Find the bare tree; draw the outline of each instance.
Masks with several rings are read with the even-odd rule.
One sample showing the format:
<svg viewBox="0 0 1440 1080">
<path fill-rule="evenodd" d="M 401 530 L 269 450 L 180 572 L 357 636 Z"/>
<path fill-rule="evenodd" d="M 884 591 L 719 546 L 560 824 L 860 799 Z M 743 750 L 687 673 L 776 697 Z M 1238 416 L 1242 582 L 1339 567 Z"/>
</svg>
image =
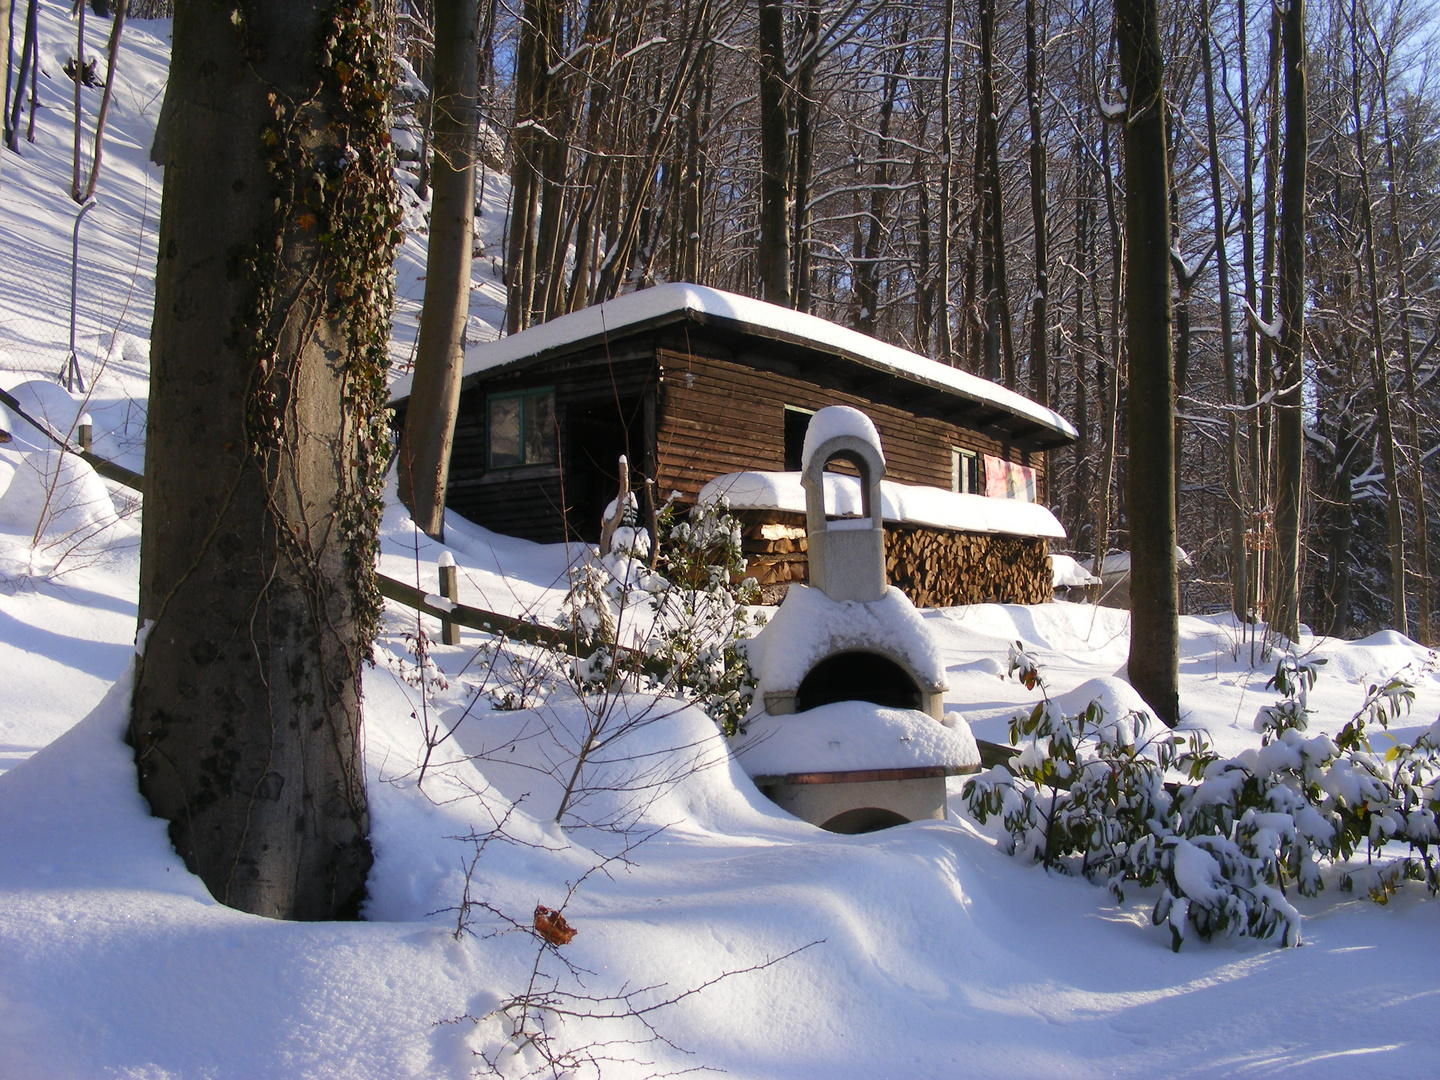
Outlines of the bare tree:
<svg viewBox="0 0 1440 1080">
<path fill-rule="evenodd" d="M 1305 208 L 1308 138 L 1306 107 L 1306 71 L 1303 0 L 1292 0 L 1280 11 L 1283 66 L 1285 136 L 1279 214 L 1279 314 L 1282 321 L 1275 354 L 1279 372 L 1275 491 L 1275 530 L 1276 534 L 1275 599 L 1272 627 L 1294 641 L 1299 624 L 1301 527 L 1303 508 L 1303 357 L 1305 326 Z"/>
<path fill-rule="evenodd" d="M 1172 727 L 1178 722 L 1178 585 L 1176 576 L 1173 419 L 1175 408 L 1172 360 L 1168 166 L 1165 139 L 1166 107 L 1157 0 L 1116 0 L 1115 13 L 1122 82 L 1127 92 L 1124 119 L 1126 222 L 1126 305 L 1129 382 L 1128 412 L 1130 449 L 1126 503 L 1131 535 L 1131 634 L 1128 679 L 1162 721 Z"/>
<path fill-rule="evenodd" d="M 761 160 L 759 234 L 759 277 L 763 298 L 788 307 L 791 297 L 790 178 L 789 94 L 784 35 L 784 6 L 781 0 L 759 0 L 758 36 L 760 65 L 760 140 Z"/>
<path fill-rule="evenodd" d="M 443 510 L 464 360 L 463 354 L 470 302 L 478 87 L 478 0 L 435 0 L 434 79 L 431 97 L 434 147 L 429 243 L 427 250 L 425 299 L 420 319 L 412 388 L 398 460 L 398 494 L 420 528 L 435 539 L 443 539 Z"/>
<path fill-rule="evenodd" d="M 1026 73 L 1025 78 L 1030 130 L 1029 156 L 1031 211 L 1034 233 L 1034 283 L 1030 335 L 1030 370 L 1032 393 L 1041 404 L 1049 405 L 1048 317 L 1047 310 L 1049 283 L 1048 252 L 1048 215 L 1046 185 L 1046 153 L 1042 112 L 1043 80 L 1043 59 L 1039 37 L 1037 0 L 1026 0 L 1025 9 L 1026 34 Z"/>
<path fill-rule="evenodd" d="M 1211 19 L 1213 0 L 1202 0 L 1203 17 L 1200 32 L 1205 99 L 1207 148 L 1209 161 L 1210 187 L 1221 322 L 1221 359 L 1225 391 L 1227 443 L 1225 452 L 1230 528 L 1229 557 L 1232 613 L 1242 622 L 1248 619 L 1248 570 L 1245 546 L 1245 510 L 1240 458 L 1240 421 L 1235 409 L 1239 402 L 1234 353 L 1233 304 L 1231 293 L 1225 207 L 1222 191 L 1222 164 L 1219 149 L 1211 42 L 1213 34 Z"/>
<path fill-rule="evenodd" d="M 1380 97 L 1386 165 L 1388 224 L 1393 251 L 1397 318 L 1400 334 L 1400 357 L 1403 365 L 1404 395 L 1407 404 L 1409 444 L 1413 457 L 1410 463 L 1410 488 L 1412 505 L 1417 524 L 1415 531 L 1417 560 L 1416 573 L 1419 580 L 1418 616 L 1413 625 L 1416 635 L 1422 644 L 1430 645 L 1433 640 L 1432 620 L 1434 584 L 1430 572 L 1428 541 L 1428 522 L 1423 453 L 1420 438 L 1421 403 L 1415 376 L 1415 361 L 1411 330 L 1411 298 L 1406 266 L 1405 234 L 1400 215 L 1400 178 L 1396 163 L 1395 133 L 1393 129 L 1389 93 L 1391 49 L 1376 34 L 1373 22 L 1367 17 L 1367 25 L 1378 62 L 1374 61 Z"/>
<path fill-rule="evenodd" d="M 1384 466 L 1391 570 L 1391 598 L 1395 623 L 1402 632 L 1408 632 L 1404 530 L 1396 448 L 1393 428 L 1386 339 L 1382 326 L 1369 167 L 1368 134 L 1361 106 L 1360 85 L 1359 9 L 1358 0 L 1351 0 L 1348 29 L 1351 75 L 1350 83 L 1355 157 L 1358 182 L 1362 249 L 1371 336 L 1368 352 L 1377 410 L 1379 448 Z"/>
</svg>

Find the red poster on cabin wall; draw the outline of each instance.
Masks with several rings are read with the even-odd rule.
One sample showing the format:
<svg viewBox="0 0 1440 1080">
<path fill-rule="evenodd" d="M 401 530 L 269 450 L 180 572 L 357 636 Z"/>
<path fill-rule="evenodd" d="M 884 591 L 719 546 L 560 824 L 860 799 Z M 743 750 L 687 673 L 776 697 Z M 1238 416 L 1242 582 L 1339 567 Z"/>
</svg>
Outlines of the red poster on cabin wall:
<svg viewBox="0 0 1440 1080">
<path fill-rule="evenodd" d="M 1037 497 L 1037 474 L 1035 468 L 986 455 L 984 459 L 986 483 L 985 494 L 989 497 L 1014 499 L 1019 501 L 1034 502 Z"/>
</svg>

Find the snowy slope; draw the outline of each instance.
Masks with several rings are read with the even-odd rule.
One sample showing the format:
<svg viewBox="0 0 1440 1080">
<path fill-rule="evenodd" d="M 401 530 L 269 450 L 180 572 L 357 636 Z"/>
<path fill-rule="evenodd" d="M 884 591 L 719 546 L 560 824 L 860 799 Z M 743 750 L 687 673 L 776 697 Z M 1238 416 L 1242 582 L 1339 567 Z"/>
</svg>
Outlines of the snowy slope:
<svg viewBox="0 0 1440 1080">
<path fill-rule="evenodd" d="M 53 549 L 31 547 L 34 487 L 15 487 L 14 471 L 41 454 L 38 436 L 19 430 L 0 477 L 0 868 L 0 1078 L 463 1078 L 496 1054 L 507 1077 L 537 1065 L 533 1051 L 511 1054 L 499 1019 L 470 1022 L 527 987 L 537 946 L 500 916 L 528 923 L 537 902 L 554 906 L 625 839 L 601 826 L 629 823 L 636 848 L 579 884 L 565 914 L 579 932 L 561 954 L 585 972 L 582 985 L 552 958 L 542 963 L 562 991 L 603 996 L 640 988 L 643 1006 L 733 974 L 650 1018 L 665 1041 L 612 1052 L 655 1064 L 609 1064 L 604 1075 L 624 1079 L 705 1066 L 755 1080 L 999 1077 L 1434 1077 L 1440 1057 L 1440 1026 L 1434 1024 L 1440 905 L 1409 887 L 1383 909 L 1332 888 L 1301 907 L 1306 946 L 1282 951 L 1250 940 L 1188 945 L 1177 955 L 1147 920 L 1153 896 L 1140 889 L 1118 906 L 1102 890 L 1010 860 L 960 817 L 855 837 L 827 835 L 776 810 L 749 782 L 703 714 L 675 703 L 633 698 L 615 718 L 631 727 L 614 754 L 583 773 L 566 829 L 552 823 L 590 709 L 545 682 L 544 658 L 521 650 L 499 657 L 468 631 L 460 647 L 436 647 L 422 692 L 407 641 L 415 616 L 393 608 L 364 688 L 375 860 L 366 923 L 302 925 L 261 920 L 216 905 L 178 860 L 138 795 L 123 733 L 138 562 L 121 489 L 101 485 L 112 514 L 91 554 L 56 567 Z M 165 24 L 128 28 L 100 206 L 86 221 L 90 265 L 81 364 L 97 391 L 87 405 L 47 385 L 66 349 L 69 230 L 67 114 L 53 78 L 23 161 L 6 152 L 0 184 L 0 385 L 32 396 L 62 428 L 84 407 L 95 413 L 101 450 L 140 467 L 157 173 L 143 163 L 165 65 Z M 1068 708 L 1098 696 L 1123 709 L 1135 701 L 1122 677 L 1129 639 L 1126 613 L 1057 603 L 1034 608 L 987 605 L 925 612 L 950 689 L 944 703 L 992 741 L 1036 694 L 1002 678 L 1009 643 L 1020 640 Z M 1226 753 L 1256 744 L 1251 724 L 1274 662 L 1252 661 L 1239 629 L 1224 619 L 1182 619 L 1181 700 L 1187 726 L 1205 728 Z M 552 620 L 560 613 L 572 551 L 511 540 L 454 519 L 446 525 L 465 603 Z M 1307 639 L 1301 645 L 1330 660 L 1310 698 L 1318 729 L 1335 732 L 1358 706 L 1367 680 L 1428 657 L 1399 634 L 1352 643 Z M 393 508 L 385 520 L 381 569 L 432 590 L 439 549 Z M 413 237 L 402 252 L 399 352 L 412 337 L 424 247 Z M 562 1025 L 560 1045 L 646 1036 L 633 1022 Z M 45 68 L 54 77 L 73 26 L 57 4 L 44 6 Z M 498 293 L 482 261 L 472 311 L 476 336 L 494 331 Z M 475 842 L 504 817 L 508 839 L 488 842 L 472 874 L 467 933 L 454 936 Z M 1426 672 L 1409 731 L 1440 712 L 1440 680 Z M 447 733 L 421 785 L 422 725 Z M 503 214 L 503 187 L 490 188 L 487 205 Z M 533 708 L 495 709 L 507 696 Z M 74 483 L 94 495 L 93 473 Z"/>
</svg>

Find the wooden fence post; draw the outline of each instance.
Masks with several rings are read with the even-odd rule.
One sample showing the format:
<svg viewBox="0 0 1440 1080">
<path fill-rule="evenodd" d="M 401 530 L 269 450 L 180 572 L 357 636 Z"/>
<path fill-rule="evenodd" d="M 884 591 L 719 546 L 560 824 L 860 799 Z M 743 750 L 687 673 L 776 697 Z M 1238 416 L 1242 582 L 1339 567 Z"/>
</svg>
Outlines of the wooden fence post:
<svg viewBox="0 0 1440 1080">
<path fill-rule="evenodd" d="M 458 587 L 457 570 L 452 554 L 447 550 L 440 553 L 438 560 L 439 588 L 440 594 L 453 604 L 458 602 Z M 460 624 L 448 619 L 442 619 L 442 643 L 446 645 L 460 645 Z"/>
</svg>

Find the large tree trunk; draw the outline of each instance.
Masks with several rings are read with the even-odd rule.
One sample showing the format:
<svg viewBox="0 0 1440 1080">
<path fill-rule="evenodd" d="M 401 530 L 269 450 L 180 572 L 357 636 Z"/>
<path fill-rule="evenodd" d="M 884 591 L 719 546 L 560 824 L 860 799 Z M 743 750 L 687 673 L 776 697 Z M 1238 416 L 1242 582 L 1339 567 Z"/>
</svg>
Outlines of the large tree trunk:
<svg viewBox="0 0 1440 1080">
<path fill-rule="evenodd" d="M 760 108 L 761 165 L 759 231 L 759 275 L 763 299 L 784 306 L 791 305 L 790 176 L 789 98 L 784 41 L 784 6 L 780 0 L 759 0 Z"/>
<path fill-rule="evenodd" d="M 246 911 L 281 918 L 327 919 L 357 915 L 371 859 L 360 735 L 360 677 L 381 613 L 374 568 L 384 452 L 389 280 L 399 213 L 388 134 L 390 42 L 362 4 L 256 0 L 236 23 L 228 6 L 182 4 L 174 21 L 170 77 L 177 104 L 167 135 L 147 436 L 139 611 L 143 634 L 130 729 L 143 792 L 156 814 L 169 820 L 171 841 L 219 901 Z"/>
<path fill-rule="evenodd" d="M 1162 721 L 1173 727 L 1178 721 L 1178 591 L 1175 554 L 1176 531 L 1173 462 L 1174 388 L 1171 349 L 1171 294 L 1164 86 L 1156 0 L 1116 0 L 1116 32 L 1120 47 L 1121 77 L 1129 95 L 1125 123 L 1126 265 L 1127 350 L 1129 359 L 1127 509 L 1131 541 L 1131 634 L 1128 679 Z"/>
<path fill-rule="evenodd" d="M 421 530 L 431 537 L 443 539 L 444 500 L 463 370 L 463 347 L 469 312 L 473 234 L 475 156 L 477 135 L 478 53 L 476 38 L 479 14 L 478 0 L 436 0 L 434 58 L 434 167 L 424 303 L 421 314 L 412 387 L 398 463 L 398 494 Z"/>
<path fill-rule="evenodd" d="M 1280 372 L 1277 425 L 1275 518 L 1276 538 L 1274 629 L 1292 640 L 1298 635 L 1301 521 L 1303 493 L 1303 454 L 1302 403 L 1305 279 L 1305 195 L 1308 145 L 1303 0 L 1291 0 L 1281 13 L 1284 81 L 1285 144 L 1282 164 L 1279 224 L 1279 310 L 1283 322 L 1275 359 Z"/>
</svg>

